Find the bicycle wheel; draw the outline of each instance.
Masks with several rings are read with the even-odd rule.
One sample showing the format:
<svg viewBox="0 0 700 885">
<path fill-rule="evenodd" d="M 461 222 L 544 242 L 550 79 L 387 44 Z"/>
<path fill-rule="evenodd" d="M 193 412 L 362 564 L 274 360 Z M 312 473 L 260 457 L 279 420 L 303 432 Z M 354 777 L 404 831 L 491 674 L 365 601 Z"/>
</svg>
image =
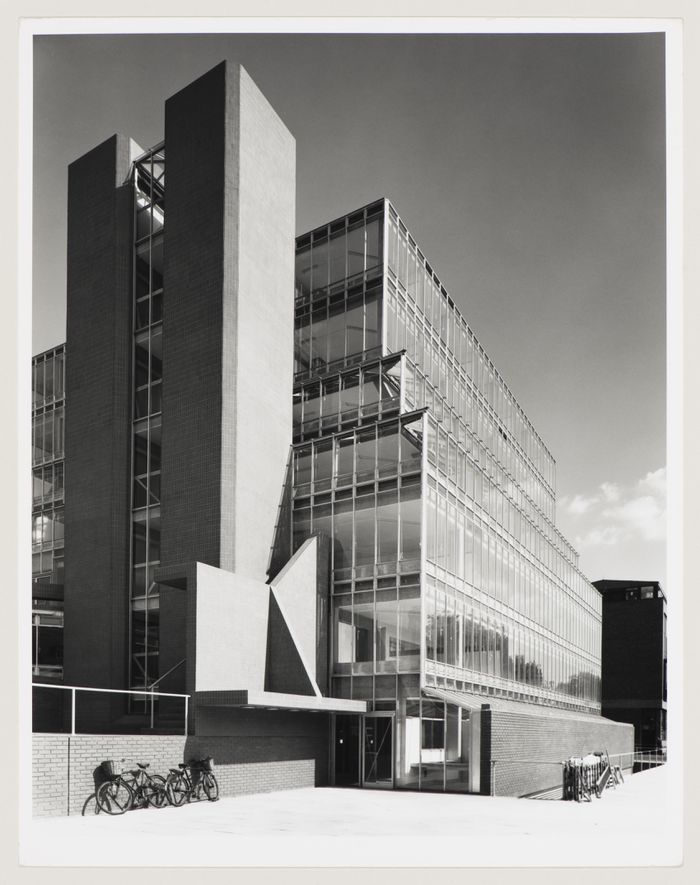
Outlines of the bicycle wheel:
<svg viewBox="0 0 700 885">
<path fill-rule="evenodd" d="M 209 801 L 216 801 L 219 796 L 219 790 L 218 783 L 215 777 L 212 773 L 205 773 L 203 776 L 202 785 L 206 796 Z"/>
<path fill-rule="evenodd" d="M 175 806 L 180 806 L 187 800 L 189 791 L 186 779 L 183 775 L 178 773 L 169 775 L 166 781 L 166 793 L 168 801 Z"/>
<path fill-rule="evenodd" d="M 81 812 L 82 816 L 88 816 L 94 814 L 98 814 L 100 811 L 100 807 L 97 801 L 95 793 L 93 793 L 86 799 Z"/>
<path fill-rule="evenodd" d="M 96 795 L 96 799 L 99 809 L 111 815 L 119 815 L 124 813 L 132 807 L 134 797 L 132 790 L 120 777 L 115 780 L 105 782 L 99 787 Z"/>
<path fill-rule="evenodd" d="M 169 802 L 166 793 L 166 782 L 164 778 L 158 775 L 150 775 L 148 782 L 144 785 L 143 790 L 148 805 L 157 808 L 162 808 Z"/>
</svg>

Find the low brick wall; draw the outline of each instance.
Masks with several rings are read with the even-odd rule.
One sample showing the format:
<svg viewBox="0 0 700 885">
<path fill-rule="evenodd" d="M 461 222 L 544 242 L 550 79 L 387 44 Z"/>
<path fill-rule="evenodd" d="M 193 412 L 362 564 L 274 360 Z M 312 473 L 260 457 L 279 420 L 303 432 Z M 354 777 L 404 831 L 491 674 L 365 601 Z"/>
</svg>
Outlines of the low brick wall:
<svg viewBox="0 0 700 885">
<path fill-rule="evenodd" d="M 562 781 L 561 762 L 573 756 L 582 756 L 592 752 L 607 750 L 610 756 L 632 753 L 634 748 L 634 726 L 605 719 L 552 717 L 546 718 L 492 710 L 491 715 L 490 744 L 490 761 L 494 763 L 489 775 L 494 779 L 493 794 L 501 796 L 521 796 L 560 785 Z M 631 769 L 633 756 L 624 757 L 623 768 Z"/>
<path fill-rule="evenodd" d="M 295 734 L 287 736 L 267 733 L 186 737 L 174 735 L 93 735 L 33 734 L 33 815 L 41 816 L 79 815 L 88 796 L 94 792 L 93 772 L 103 759 L 125 760 L 124 768 L 137 762 L 150 762 L 150 771 L 166 777 L 169 768 L 193 757 L 214 756 L 215 772 L 222 796 L 326 785 L 328 781 L 328 729 L 318 716 L 306 727 L 298 727 Z M 307 719 L 303 714 L 296 714 L 299 720 Z"/>
</svg>

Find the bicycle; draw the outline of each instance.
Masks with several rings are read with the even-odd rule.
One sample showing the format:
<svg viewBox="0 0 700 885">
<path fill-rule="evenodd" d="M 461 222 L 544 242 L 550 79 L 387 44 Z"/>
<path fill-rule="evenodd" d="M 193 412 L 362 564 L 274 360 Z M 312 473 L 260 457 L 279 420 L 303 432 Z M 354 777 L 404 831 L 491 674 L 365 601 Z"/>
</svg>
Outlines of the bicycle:
<svg viewBox="0 0 700 885">
<path fill-rule="evenodd" d="M 105 761 L 101 766 L 106 779 L 99 787 L 96 794 L 96 802 L 98 809 L 112 815 L 121 815 L 133 807 L 148 807 L 162 808 L 167 803 L 166 780 L 159 775 L 150 775 L 146 771 L 150 764 L 137 762 L 137 769 L 127 769 L 115 775 L 112 761 Z"/>
<path fill-rule="evenodd" d="M 168 800 L 173 806 L 181 806 L 185 801 L 202 800 L 202 792 L 209 801 L 216 801 L 219 796 L 219 786 L 213 773 L 214 759 L 210 756 L 200 760 L 192 760 L 188 763 L 179 763 L 178 768 L 171 768 L 166 781 L 166 789 Z"/>
</svg>

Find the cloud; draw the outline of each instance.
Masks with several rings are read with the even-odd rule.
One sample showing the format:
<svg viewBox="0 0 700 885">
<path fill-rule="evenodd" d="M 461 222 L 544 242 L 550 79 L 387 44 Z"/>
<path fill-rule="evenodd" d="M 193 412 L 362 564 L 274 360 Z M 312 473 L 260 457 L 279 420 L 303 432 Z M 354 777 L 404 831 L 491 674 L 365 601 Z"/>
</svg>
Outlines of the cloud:
<svg viewBox="0 0 700 885">
<path fill-rule="evenodd" d="M 582 535 L 575 536 L 575 544 L 577 548 L 584 549 L 592 547 L 609 547 L 614 546 L 620 542 L 622 532 L 619 527 L 611 526 L 607 526 L 602 528 L 595 528 Z"/>
<path fill-rule="evenodd" d="M 666 469 L 663 467 L 649 473 L 629 486 L 608 482 L 602 482 L 592 494 L 577 494 L 560 498 L 559 507 L 569 517 L 574 528 L 575 542 L 578 549 L 609 548 L 627 541 L 648 542 L 658 542 L 666 540 Z"/>
<path fill-rule="evenodd" d="M 611 502 L 615 502 L 619 500 L 621 495 L 620 487 L 614 483 L 603 482 L 600 487 L 604 500 Z"/>
<path fill-rule="evenodd" d="M 571 499 L 566 501 L 565 505 L 567 512 L 576 515 L 581 515 L 589 511 L 599 500 L 595 497 L 591 497 L 587 498 L 581 495 L 576 495 Z"/>
<path fill-rule="evenodd" d="M 666 492 L 666 468 L 663 467 L 655 471 L 647 473 L 638 483 L 639 489 L 665 498 Z"/>
</svg>

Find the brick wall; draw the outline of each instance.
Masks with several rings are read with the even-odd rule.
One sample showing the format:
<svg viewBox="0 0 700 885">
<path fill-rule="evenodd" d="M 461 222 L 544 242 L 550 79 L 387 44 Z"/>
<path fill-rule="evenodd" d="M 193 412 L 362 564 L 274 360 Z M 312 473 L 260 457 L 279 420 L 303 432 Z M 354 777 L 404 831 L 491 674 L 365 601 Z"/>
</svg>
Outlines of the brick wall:
<svg viewBox="0 0 700 885">
<path fill-rule="evenodd" d="M 300 725 L 292 735 L 260 734 L 254 718 L 247 718 L 248 727 L 240 734 L 190 737 L 180 736 L 77 735 L 33 734 L 33 816 L 80 815 L 85 801 L 94 790 L 93 770 L 105 759 L 125 760 L 124 767 L 140 762 L 150 763 L 150 772 L 167 776 L 169 768 L 193 757 L 214 756 L 216 775 L 222 797 L 253 793 L 326 785 L 328 781 L 328 743 L 326 717 L 287 713 L 299 718 Z"/>
<path fill-rule="evenodd" d="M 65 446 L 66 481 L 70 483 L 65 505 L 65 609 L 64 672 L 66 684 L 121 688 L 126 686 L 128 663 L 128 629 L 129 501 L 131 328 L 130 324 L 133 198 L 131 185 L 124 183 L 129 172 L 131 143 L 125 136 L 114 136 L 71 164 L 68 173 L 67 280 L 67 336 Z M 118 715 L 116 697 L 103 696 L 90 707 L 96 719 Z"/>
<path fill-rule="evenodd" d="M 663 599 L 627 600 L 608 599 L 604 595 L 603 602 L 602 654 L 602 707 L 624 706 L 620 701 L 641 706 L 662 706 L 663 677 L 663 623 L 665 603 Z"/>
<path fill-rule="evenodd" d="M 520 796 L 561 784 L 561 762 L 573 755 L 582 756 L 588 753 L 607 749 L 610 755 L 632 752 L 634 744 L 633 727 L 604 719 L 541 717 L 491 710 L 490 760 L 496 763 L 491 772 L 495 780 L 494 795 Z M 482 764 L 482 792 L 489 792 L 491 787 L 488 781 L 484 782 L 484 776 L 489 777 L 489 769 Z M 628 756 L 623 767 L 631 767 L 632 756 Z"/>
</svg>

